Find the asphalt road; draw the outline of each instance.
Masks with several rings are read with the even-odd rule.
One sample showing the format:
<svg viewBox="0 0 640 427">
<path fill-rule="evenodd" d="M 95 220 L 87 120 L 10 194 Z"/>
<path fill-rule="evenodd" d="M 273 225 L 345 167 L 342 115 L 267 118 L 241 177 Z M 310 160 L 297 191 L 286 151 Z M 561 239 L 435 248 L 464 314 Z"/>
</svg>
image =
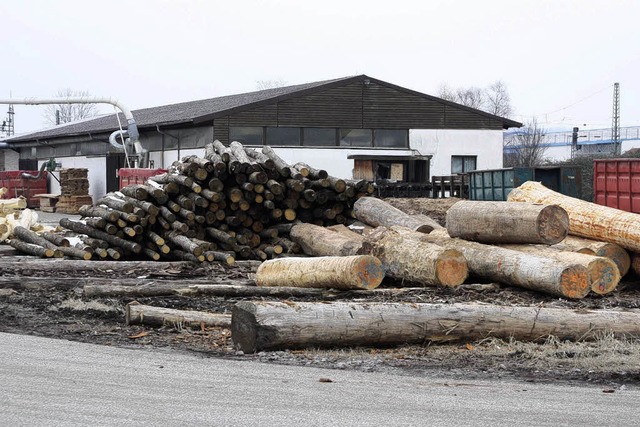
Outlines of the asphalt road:
<svg viewBox="0 0 640 427">
<path fill-rule="evenodd" d="M 131 425 L 296 426 L 411 426 L 479 426 L 638 425 L 640 389 L 632 388 L 604 394 L 602 386 L 578 387 L 543 385 L 533 383 L 458 381 L 395 375 L 272 365 L 249 361 L 233 361 L 160 351 L 124 349 L 43 338 L 0 333 L 0 425 L 13 426 Z"/>
</svg>

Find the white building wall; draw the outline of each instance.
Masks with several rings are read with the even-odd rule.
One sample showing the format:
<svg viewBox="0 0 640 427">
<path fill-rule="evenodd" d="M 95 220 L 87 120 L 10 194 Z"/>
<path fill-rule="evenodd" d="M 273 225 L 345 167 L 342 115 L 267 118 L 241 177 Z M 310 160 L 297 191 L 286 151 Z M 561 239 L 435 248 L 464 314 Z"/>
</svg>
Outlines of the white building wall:
<svg viewBox="0 0 640 427">
<path fill-rule="evenodd" d="M 503 132 L 499 130 L 453 130 L 449 129 L 439 130 L 410 130 L 410 148 L 419 152 L 420 155 L 433 155 L 430 172 L 432 176 L 451 175 L 451 155 L 477 156 L 477 170 L 503 168 Z"/>
<path fill-rule="evenodd" d="M 15 151 L 10 149 L 4 150 L 4 169 L 8 171 L 11 170 L 19 170 L 19 153 Z"/>
<path fill-rule="evenodd" d="M 106 157 L 89 157 L 83 156 L 81 157 L 64 157 L 56 158 L 56 161 L 62 164 L 62 169 L 71 168 L 84 168 L 88 169 L 89 193 L 92 197 L 94 202 L 103 197 L 106 193 Z M 60 194 L 60 186 L 57 180 L 49 175 L 48 182 L 49 193 L 54 194 Z M 39 161 L 38 168 L 46 161 Z M 59 179 L 59 173 L 55 171 L 53 172 Z"/>
</svg>

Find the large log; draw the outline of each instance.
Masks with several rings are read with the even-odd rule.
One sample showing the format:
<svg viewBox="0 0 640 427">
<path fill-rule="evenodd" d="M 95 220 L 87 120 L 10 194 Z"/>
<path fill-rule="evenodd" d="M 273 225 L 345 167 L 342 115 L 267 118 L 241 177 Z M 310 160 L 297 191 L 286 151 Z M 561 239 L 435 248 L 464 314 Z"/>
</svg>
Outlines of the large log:
<svg viewBox="0 0 640 427">
<path fill-rule="evenodd" d="M 522 202 L 556 204 L 565 209 L 569 215 L 570 229 L 571 234 L 597 240 L 615 243 L 631 251 L 640 251 L 640 215 L 627 212 L 566 196 L 548 189 L 538 182 L 528 181 L 511 191 L 508 197 L 508 202 Z"/>
<path fill-rule="evenodd" d="M 459 250 L 467 260 L 470 273 L 486 279 L 567 298 L 582 298 L 587 295 L 590 290 L 587 269 L 583 266 L 536 256 L 512 250 L 459 239 L 452 239 L 444 232 L 435 231 L 429 234 L 418 233 L 399 227 L 391 227 L 405 236 L 423 241 L 434 243 Z"/>
<path fill-rule="evenodd" d="M 43 247 L 35 244 L 29 243 L 19 240 L 11 239 L 6 241 L 10 246 L 23 253 L 40 257 L 46 258 L 50 258 L 54 256 L 54 250 L 52 249 Z"/>
<path fill-rule="evenodd" d="M 620 337 L 637 337 L 640 333 L 640 311 L 586 310 L 575 311 L 555 308 L 464 304 L 367 303 L 344 302 L 322 303 L 239 302 L 233 307 L 231 325 L 232 339 L 236 348 L 247 353 L 265 350 L 288 349 L 311 347 L 386 346 L 435 342 L 464 342 L 492 337 L 525 341 L 544 341 L 551 336 L 573 340 L 594 339 L 606 332 L 611 332 Z"/>
<path fill-rule="evenodd" d="M 126 325 L 141 324 L 156 326 L 169 326 L 177 328 L 188 327 L 222 327 L 229 328 L 231 323 L 231 315 L 219 313 L 210 313 L 199 311 L 189 311 L 143 305 L 136 302 L 131 302 L 125 307 Z"/>
<path fill-rule="evenodd" d="M 362 197 L 355 202 L 353 208 L 353 212 L 356 218 L 365 223 L 376 227 L 381 226 L 389 227 L 394 226 L 402 226 L 418 232 L 425 233 L 431 232 L 434 228 L 432 224 L 426 224 L 418 218 L 409 215 L 394 207 L 388 203 L 376 198 L 370 197 Z"/>
<path fill-rule="evenodd" d="M 21 240 L 21 241 L 53 250 L 53 257 L 59 258 L 63 256 L 62 251 L 54 244 L 32 231 L 21 226 L 15 226 L 13 230 L 14 236 Z"/>
<path fill-rule="evenodd" d="M 450 236 L 485 243 L 536 243 L 552 245 L 560 242 L 567 236 L 569 228 L 569 218 L 565 210 L 556 205 L 543 205 L 527 203 L 511 203 L 488 201 L 474 201 L 464 200 L 456 203 L 447 210 L 446 217 L 446 227 Z"/>
<path fill-rule="evenodd" d="M 60 221 L 60 225 L 73 231 L 106 241 L 112 245 L 128 250 L 134 253 L 140 253 L 142 249 L 141 245 L 135 242 L 126 240 L 109 234 L 103 231 L 95 229 L 79 222 L 73 221 L 63 217 Z"/>
<path fill-rule="evenodd" d="M 379 227 L 376 231 L 367 236 L 367 246 L 370 254 L 376 256 L 382 261 L 387 275 L 391 277 L 425 285 L 455 287 L 460 285 L 468 278 L 468 266 L 465 258 L 460 251 L 450 248 L 446 248 L 433 243 L 423 242 L 416 239 L 406 238 L 396 231 Z"/>
<path fill-rule="evenodd" d="M 55 260 L 29 260 L 28 265 L 22 262 L 18 262 L 10 258 L 0 261 L 0 274 L 8 276 L 11 275 L 21 275 L 27 267 L 33 276 L 51 276 L 56 273 L 63 272 L 86 273 L 112 275 L 116 272 L 125 275 L 129 275 L 138 276 L 148 274 L 160 274 L 164 271 L 181 272 L 194 274 L 194 270 L 193 265 L 185 262 L 164 262 L 160 263 L 152 261 L 94 261 L 88 262 L 80 260 L 65 260 L 63 263 Z M 176 279 L 182 276 L 176 275 Z"/>
<path fill-rule="evenodd" d="M 602 295 L 609 293 L 616 289 L 621 277 L 618 269 L 616 265 L 611 259 L 603 257 L 575 252 L 562 251 L 548 246 L 542 245 L 512 244 L 505 244 L 500 246 L 506 248 L 542 257 L 546 257 L 564 262 L 579 264 L 584 266 L 587 270 L 591 289 L 594 293 Z"/>
<path fill-rule="evenodd" d="M 630 269 L 631 263 L 630 255 L 624 248 L 617 244 L 597 241 L 585 238 L 569 235 L 556 247 L 563 250 L 571 250 L 575 252 L 584 253 L 609 258 L 615 263 L 618 268 L 621 277 L 624 277 Z"/>
<path fill-rule="evenodd" d="M 315 287 L 341 289 L 373 289 L 380 285 L 384 277 L 384 272 L 381 261 L 372 256 L 360 256 L 301 258 L 283 258 L 264 261 L 257 270 L 255 279 L 258 286 L 278 286 Z"/>
<path fill-rule="evenodd" d="M 305 254 L 312 256 L 341 256 L 356 255 L 361 253 L 364 240 L 356 234 L 352 237 L 321 227 L 312 224 L 303 223 L 292 226 L 289 238 L 300 245 Z"/>
</svg>

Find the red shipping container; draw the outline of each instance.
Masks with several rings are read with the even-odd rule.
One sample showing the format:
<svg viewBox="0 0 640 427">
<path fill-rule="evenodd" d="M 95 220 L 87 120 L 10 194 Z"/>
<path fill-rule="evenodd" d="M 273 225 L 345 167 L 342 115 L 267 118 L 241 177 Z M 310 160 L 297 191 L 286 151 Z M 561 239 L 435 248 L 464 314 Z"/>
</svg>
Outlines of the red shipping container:
<svg viewBox="0 0 640 427">
<path fill-rule="evenodd" d="M 143 184 L 149 177 L 161 174 L 167 172 L 167 170 L 158 168 L 157 169 L 137 168 L 122 168 L 118 170 L 119 180 L 120 184 L 119 188 L 134 184 Z"/>
<path fill-rule="evenodd" d="M 640 213 L 640 159 L 599 159 L 594 161 L 594 202 L 601 205 L 635 213 Z"/>
<path fill-rule="evenodd" d="M 16 171 L 0 171 L 0 187 L 6 187 L 9 191 L 2 197 L 7 198 L 13 198 L 21 196 L 26 197 L 28 208 L 38 208 L 40 201 L 38 197 L 33 197 L 39 194 L 44 194 L 48 193 L 47 188 L 47 171 L 43 171 L 40 179 L 30 179 L 21 177 L 23 173 L 27 173 L 31 175 L 37 176 L 40 171 L 34 170 L 20 170 Z"/>
</svg>

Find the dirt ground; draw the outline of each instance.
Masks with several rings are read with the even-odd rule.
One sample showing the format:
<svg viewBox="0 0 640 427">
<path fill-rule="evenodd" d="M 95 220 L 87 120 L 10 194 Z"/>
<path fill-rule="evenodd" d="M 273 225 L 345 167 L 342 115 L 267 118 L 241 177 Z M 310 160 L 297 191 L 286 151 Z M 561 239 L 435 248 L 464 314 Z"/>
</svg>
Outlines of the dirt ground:
<svg viewBox="0 0 640 427">
<path fill-rule="evenodd" d="M 554 337 L 540 343 L 527 343 L 487 338 L 479 341 L 448 344 L 432 344 L 382 349 L 377 348 L 319 349 L 262 352 L 255 354 L 244 354 L 234 349 L 229 330 L 221 328 L 187 329 L 174 325 L 157 328 L 142 326 L 126 326 L 123 307 L 134 299 L 123 297 L 89 299 L 82 295 L 82 286 L 91 284 L 92 278 L 135 279 L 146 284 L 156 279 L 187 282 L 196 279 L 235 280 L 249 277 L 253 270 L 248 266 L 224 266 L 217 264 L 179 271 L 165 268 L 161 262 L 155 271 L 99 270 L 78 274 L 67 270 L 47 273 L 45 278 L 29 269 L 30 257 L 18 256 L 12 249 L 0 246 L 0 332 L 34 335 L 121 347 L 148 349 L 165 349 L 196 354 L 209 358 L 226 358 L 292 365 L 306 365 L 325 368 L 391 372 L 404 375 L 449 377 L 453 380 L 507 378 L 536 382 L 592 383 L 602 387 L 604 391 L 614 391 L 620 387 L 640 387 L 640 340 L 617 340 L 606 334 L 591 342 L 564 342 Z M 640 309 L 640 279 L 628 276 L 617 290 L 606 296 L 591 295 L 582 300 L 572 301 L 525 290 L 494 284 L 475 286 L 479 281 L 455 289 L 422 288 L 396 296 L 373 296 L 365 299 L 360 295 L 341 294 L 337 300 L 379 301 L 429 303 L 480 302 L 505 305 L 559 307 L 571 310 L 602 309 Z M 235 303 L 249 298 L 171 296 L 136 298 L 139 303 L 155 306 L 223 313 L 229 313 Z M 444 212 L 455 200 L 422 201 L 394 199 L 391 203 L 410 213 L 425 213 L 439 220 L 444 220 Z M 54 286 L 56 280 L 77 278 L 67 287 Z M 402 285 L 386 278 L 381 288 Z M 18 274 L 13 273 L 17 262 L 24 267 Z M 293 302 L 304 299 L 290 297 Z"/>
</svg>

